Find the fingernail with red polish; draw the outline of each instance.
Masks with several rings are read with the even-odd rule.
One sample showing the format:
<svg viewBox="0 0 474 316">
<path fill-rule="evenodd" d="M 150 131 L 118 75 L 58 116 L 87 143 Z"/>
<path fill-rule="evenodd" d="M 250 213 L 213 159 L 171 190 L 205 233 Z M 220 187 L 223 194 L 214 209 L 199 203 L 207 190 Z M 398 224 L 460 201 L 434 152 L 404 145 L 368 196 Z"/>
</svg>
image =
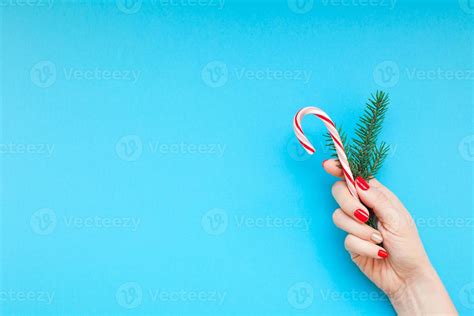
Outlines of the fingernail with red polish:
<svg viewBox="0 0 474 316">
<path fill-rule="evenodd" d="M 365 191 L 369 189 L 370 186 L 369 185 L 366 181 L 366 180 L 359 176 L 356 178 L 356 182 L 359 188 Z"/>
<path fill-rule="evenodd" d="M 384 250 L 382 250 L 382 249 L 378 251 L 378 256 L 382 258 L 386 258 L 388 257 L 388 253 Z"/>
<path fill-rule="evenodd" d="M 323 168 L 324 166 L 324 165 L 327 161 L 328 160 L 324 160 L 322 163 Z"/>
<path fill-rule="evenodd" d="M 354 216 L 359 220 L 364 223 L 368 221 L 369 217 L 367 213 L 364 211 L 360 209 L 358 209 L 354 212 Z"/>
</svg>

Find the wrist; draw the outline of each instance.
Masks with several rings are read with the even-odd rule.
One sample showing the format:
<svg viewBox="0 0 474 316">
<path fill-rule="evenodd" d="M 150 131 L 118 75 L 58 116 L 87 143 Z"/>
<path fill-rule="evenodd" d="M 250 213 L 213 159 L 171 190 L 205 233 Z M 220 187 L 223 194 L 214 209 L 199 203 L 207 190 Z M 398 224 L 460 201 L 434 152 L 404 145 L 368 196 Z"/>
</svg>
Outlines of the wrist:
<svg viewBox="0 0 474 316">
<path fill-rule="evenodd" d="M 420 270 L 417 274 L 405 281 L 402 287 L 397 291 L 388 295 L 391 302 L 398 315 L 412 315 L 433 314 L 456 315 L 457 312 L 439 277 L 433 267 L 429 264 L 425 268 Z"/>
</svg>

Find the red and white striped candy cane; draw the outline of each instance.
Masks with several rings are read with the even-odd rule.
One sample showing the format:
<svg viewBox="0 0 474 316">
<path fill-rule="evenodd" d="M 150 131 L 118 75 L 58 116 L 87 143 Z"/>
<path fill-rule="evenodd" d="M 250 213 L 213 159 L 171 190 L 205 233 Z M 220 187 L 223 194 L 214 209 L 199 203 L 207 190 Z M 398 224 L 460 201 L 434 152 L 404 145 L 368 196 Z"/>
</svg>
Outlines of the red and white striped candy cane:
<svg viewBox="0 0 474 316">
<path fill-rule="evenodd" d="M 305 115 L 312 114 L 322 120 L 329 132 L 334 143 L 338 158 L 342 168 L 347 185 L 352 195 L 358 199 L 358 196 L 353 175 L 351 171 L 341 138 L 331 118 L 321 109 L 314 107 L 305 107 L 297 112 L 294 118 L 294 131 L 299 141 L 306 151 L 311 155 L 316 151 L 303 132 L 301 125 L 301 120 Z"/>
</svg>

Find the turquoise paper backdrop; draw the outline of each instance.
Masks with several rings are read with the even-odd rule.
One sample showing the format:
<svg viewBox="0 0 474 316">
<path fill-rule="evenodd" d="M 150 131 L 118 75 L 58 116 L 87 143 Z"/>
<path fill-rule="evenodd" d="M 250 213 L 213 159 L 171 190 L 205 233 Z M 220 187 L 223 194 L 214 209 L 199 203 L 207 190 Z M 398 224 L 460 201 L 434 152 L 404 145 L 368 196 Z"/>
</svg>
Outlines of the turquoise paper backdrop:
<svg viewBox="0 0 474 316">
<path fill-rule="evenodd" d="M 335 228 L 330 217 L 337 206 L 329 192 L 334 179 L 322 171 L 321 161 L 330 155 L 323 145 L 324 126 L 316 119 L 306 118 L 303 125 L 318 152 L 309 158 L 297 144 L 292 129 L 292 117 L 301 106 L 322 106 L 340 126 L 352 131 L 369 95 L 379 89 L 390 92 L 391 102 L 382 137 L 392 146 L 379 179 L 400 196 L 415 218 L 428 253 L 462 315 L 474 312 L 473 239 L 473 164 L 474 158 L 473 101 L 473 40 L 474 1 L 342 0 L 237 1 L 233 0 L 75 1 L 39 0 L 0 0 L 1 200 L 0 313 L 5 314 L 116 314 L 347 315 L 377 315 L 394 313 L 386 297 L 357 270 L 343 246 L 344 233 Z"/>
</svg>

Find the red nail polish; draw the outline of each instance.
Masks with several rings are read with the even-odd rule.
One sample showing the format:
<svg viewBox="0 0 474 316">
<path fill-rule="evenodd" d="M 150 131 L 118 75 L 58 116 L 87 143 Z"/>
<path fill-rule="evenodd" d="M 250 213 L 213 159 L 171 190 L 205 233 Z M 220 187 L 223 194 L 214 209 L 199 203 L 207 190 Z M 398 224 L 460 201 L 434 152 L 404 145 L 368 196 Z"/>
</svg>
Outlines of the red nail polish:
<svg viewBox="0 0 474 316">
<path fill-rule="evenodd" d="M 327 159 L 322 162 L 322 163 L 323 168 L 326 161 L 327 161 Z"/>
<path fill-rule="evenodd" d="M 359 220 L 364 223 L 366 223 L 368 221 L 369 217 L 363 210 L 359 209 L 358 209 L 354 212 L 354 216 Z"/>
<path fill-rule="evenodd" d="M 366 180 L 359 176 L 356 178 L 356 182 L 359 188 L 365 191 L 369 189 L 370 186 L 369 185 L 366 181 Z"/>
<path fill-rule="evenodd" d="M 382 250 L 382 249 L 378 251 L 378 256 L 382 258 L 386 258 L 388 257 L 388 253 L 384 250 Z"/>
</svg>

